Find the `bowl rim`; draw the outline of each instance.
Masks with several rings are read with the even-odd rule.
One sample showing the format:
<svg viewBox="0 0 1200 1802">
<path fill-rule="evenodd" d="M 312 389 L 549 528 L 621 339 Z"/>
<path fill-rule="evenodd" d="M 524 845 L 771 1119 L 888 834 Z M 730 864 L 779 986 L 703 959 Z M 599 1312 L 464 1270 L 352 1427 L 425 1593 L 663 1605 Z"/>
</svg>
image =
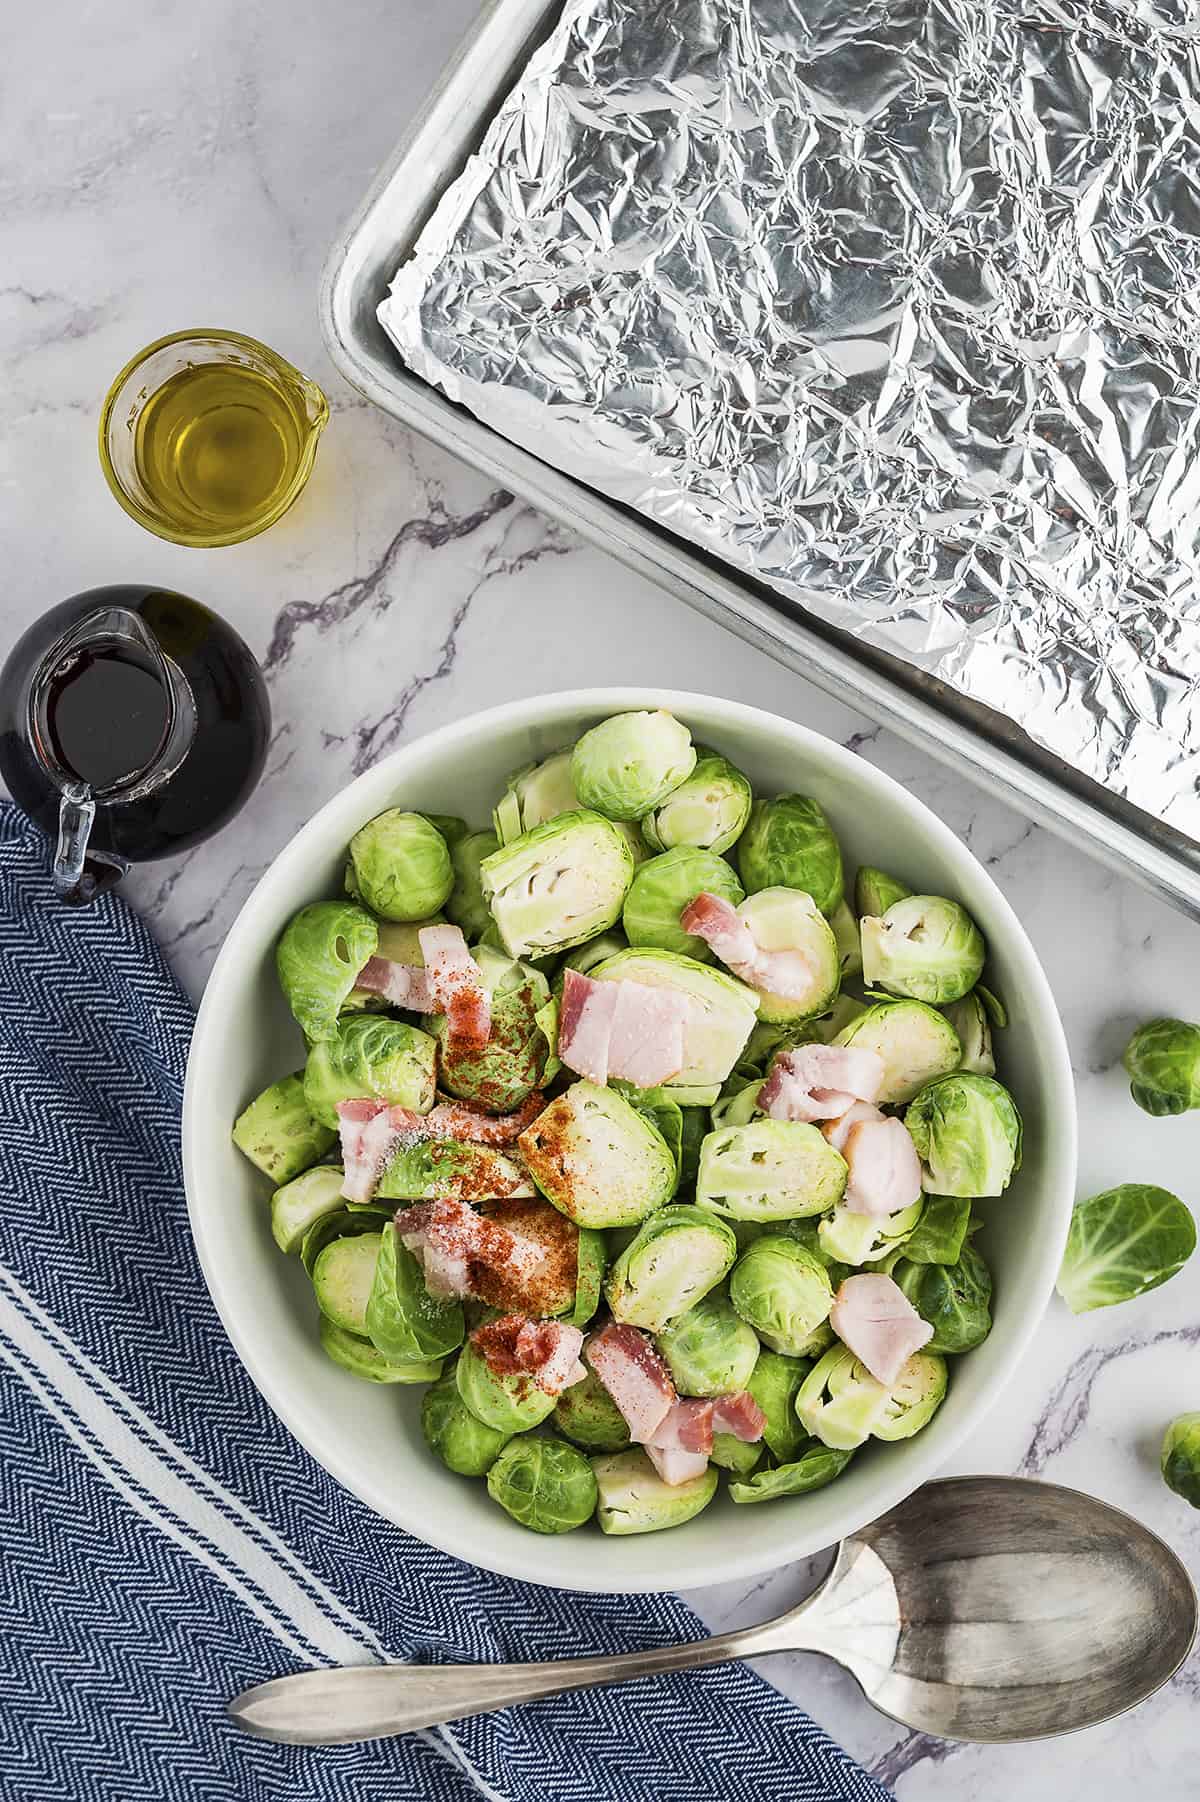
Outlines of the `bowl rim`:
<svg viewBox="0 0 1200 1802">
<path fill-rule="evenodd" d="M 227 1305 L 210 1241 L 210 1218 L 199 1202 L 203 1183 L 199 1094 L 207 1061 L 220 1053 L 219 1017 L 238 962 L 241 944 L 295 872 L 312 863 L 309 848 L 331 818 L 350 811 L 349 797 L 390 781 L 402 784 L 404 768 L 418 748 L 423 758 L 514 725 L 536 730 L 570 711 L 580 718 L 660 707 L 686 719 L 690 710 L 784 736 L 833 771 L 842 770 L 897 794 L 935 847 L 971 861 L 1028 967 L 1025 999 L 1047 1040 L 1043 1048 L 1053 1072 L 1052 1114 L 1058 1130 L 1047 1148 L 1045 1188 L 1057 1213 L 1056 1230 L 1034 1283 L 1027 1288 L 1020 1323 L 1007 1327 L 1009 1371 L 1025 1356 L 1051 1297 L 1073 1210 L 1077 1171 L 1077 1108 L 1073 1073 L 1064 1029 L 1051 988 L 1031 939 L 1002 890 L 970 848 L 928 805 L 889 774 L 818 731 L 765 709 L 713 695 L 656 687 L 620 686 L 560 690 L 510 701 L 434 728 L 393 751 L 331 796 L 279 851 L 252 889 L 227 932 L 202 996 L 189 1051 L 182 1110 L 183 1169 L 190 1230 L 209 1294 L 237 1356 L 271 1409 L 320 1466 L 363 1505 L 421 1541 L 456 1559 L 503 1576 L 556 1588 L 623 1594 L 698 1588 L 754 1578 L 825 1547 L 797 1533 L 795 1547 L 781 1558 L 777 1546 L 756 1549 L 753 1533 L 731 1539 L 729 1553 L 716 1564 L 709 1554 L 700 1568 L 686 1559 L 665 1557 L 658 1574 L 622 1578 L 617 1540 L 610 1540 L 612 1570 L 594 1578 L 584 1570 L 567 1579 L 545 1574 L 545 1541 L 533 1533 L 508 1541 L 512 1551 L 482 1562 L 413 1503 L 361 1478 L 325 1443 L 282 1387 L 265 1374 L 234 1310 Z M 1004 1388 L 1005 1369 L 997 1368 L 962 1421 L 923 1452 L 920 1439 L 907 1442 L 908 1458 L 894 1461 L 899 1474 L 877 1478 L 869 1507 L 850 1510 L 841 1531 L 845 1539 L 904 1500 L 945 1466 L 993 1408 Z"/>
</svg>

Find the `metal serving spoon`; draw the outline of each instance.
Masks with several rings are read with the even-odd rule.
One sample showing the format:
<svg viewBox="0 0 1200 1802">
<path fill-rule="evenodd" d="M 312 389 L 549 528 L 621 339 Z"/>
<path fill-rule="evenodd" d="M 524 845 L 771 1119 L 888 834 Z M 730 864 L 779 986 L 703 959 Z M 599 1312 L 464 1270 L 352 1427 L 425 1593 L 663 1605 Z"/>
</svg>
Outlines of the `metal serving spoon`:
<svg viewBox="0 0 1200 1802">
<path fill-rule="evenodd" d="M 1060 1734 L 1104 1721 L 1146 1699 L 1174 1674 L 1189 1652 L 1197 1627 L 1197 1595 L 1181 1562 L 1160 1539 L 1120 1510 L 1073 1490 L 1024 1479 L 972 1476 L 931 1483 L 877 1522 L 844 1541 L 823 1584 L 804 1602 L 771 1622 L 694 1643 L 623 1655 L 509 1665 L 384 1666 L 313 1670 L 266 1682 L 239 1695 L 228 1711 L 246 1732 L 295 1744 L 337 1744 L 390 1736 L 574 1690 L 778 1652 L 821 1652 L 849 1670 L 875 1707 L 905 1725 L 941 1737 L 980 1742 L 1018 1741 Z"/>
</svg>

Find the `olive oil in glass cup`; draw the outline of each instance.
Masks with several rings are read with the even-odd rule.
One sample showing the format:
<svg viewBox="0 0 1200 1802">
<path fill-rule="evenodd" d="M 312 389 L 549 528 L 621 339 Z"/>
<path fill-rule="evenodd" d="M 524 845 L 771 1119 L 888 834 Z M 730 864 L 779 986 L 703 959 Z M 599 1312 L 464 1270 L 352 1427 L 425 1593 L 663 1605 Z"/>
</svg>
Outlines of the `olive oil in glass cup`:
<svg viewBox="0 0 1200 1802">
<path fill-rule="evenodd" d="M 162 538 L 195 548 L 240 543 L 272 526 L 296 500 L 312 471 L 318 440 L 328 418 L 328 406 L 321 388 L 266 346 L 234 331 L 201 330 L 172 334 L 147 347 L 119 373 L 105 400 L 99 428 L 100 459 L 109 486 L 122 507 L 144 527 Z"/>
</svg>

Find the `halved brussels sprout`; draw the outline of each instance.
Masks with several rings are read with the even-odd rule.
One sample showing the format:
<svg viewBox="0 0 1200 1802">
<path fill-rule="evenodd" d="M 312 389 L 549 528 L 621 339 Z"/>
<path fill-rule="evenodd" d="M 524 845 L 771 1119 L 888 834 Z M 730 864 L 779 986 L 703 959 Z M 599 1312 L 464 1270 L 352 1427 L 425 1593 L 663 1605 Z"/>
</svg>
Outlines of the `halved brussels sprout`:
<svg viewBox="0 0 1200 1802">
<path fill-rule="evenodd" d="M 949 898 L 916 894 L 894 903 L 882 917 L 865 916 L 861 923 L 864 980 L 869 987 L 880 987 L 891 994 L 937 1005 L 952 1002 L 967 994 L 978 982 L 987 955 L 983 936 L 965 909 Z"/>
<path fill-rule="evenodd" d="M 454 885 L 445 903 L 445 912 L 449 920 L 460 928 L 469 942 L 477 942 L 493 923 L 483 892 L 480 871 L 483 860 L 499 848 L 499 841 L 495 833 L 487 830 L 467 834 L 451 847 L 451 859 L 454 876 Z"/>
<path fill-rule="evenodd" d="M 489 946 L 480 944 L 471 951 L 491 1006 L 491 1029 L 487 1044 L 479 1049 L 452 1035 L 447 1016 L 437 1016 L 430 1024 L 440 1048 L 440 1082 L 442 1089 L 495 1115 L 515 1112 L 542 1082 L 551 1047 L 538 1016 L 551 998 L 547 980 L 531 966 Z"/>
<path fill-rule="evenodd" d="M 334 1363 L 360 1379 L 384 1385 L 427 1383 L 440 1376 L 441 1364 L 439 1360 L 397 1364 L 389 1363 L 368 1339 L 343 1329 L 322 1313 L 319 1334 L 322 1348 Z"/>
<path fill-rule="evenodd" d="M 739 870 L 748 895 L 773 886 L 806 891 L 826 917 L 834 913 L 844 896 L 844 878 L 841 851 L 830 822 L 817 800 L 791 793 L 774 799 L 756 802 L 736 848 Z"/>
<path fill-rule="evenodd" d="M 378 1199 L 408 1202 L 458 1198 L 473 1202 L 532 1197 L 536 1192 L 525 1171 L 515 1160 L 496 1148 L 453 1140 L 402 1140 L 383 1169 L 376 1191 Z"/>
<path fill-rule="evenodd" d="M 609 1086 L 646 1117 L 658 1130 L 671 1153 L 676 1166 L 677 1178 L 681 1167 L 683 1110 L 664 1088 L 638 1089 L 633 1084 L 620 1080 L 613 1080 Z"/>
<path fill-rule="evenodd" d="M 354 987 L 357 974 L 378 948 L 378 923 L 362 908 L 349 901 L 317 902 L 300 910 L 287 925 L 275 951 L 279 982 L 293 1014 L 309 1042 L 334 1037 L 339 1013 Z"/>
<path fill-rule="evenodd" d="M 666 1362 L 678 1391 L 685 1396 L 708 1397 L 737 1393 L 747 1388 L 759 1357 L 760 1345 L 754 1329 L 740 1317 L 730 1301 L 721 1294 L 709 1293 L 657 1334 L 658 1350 Z"/>
<path fill-rule="evenodd" d="M 876 1051 L 884 1063 L 884 1080 L 877 1099 L 881 1105 L 903 1104 L 913 1099 L 926 1084 L 959 1068 L 963 1048 L 952 1024 L 944 1014 L 922 1002 L 913 1000 L 899 1000 L 873 1005 L 860 1013 L 836 1035 L 835 1044 Z"/>
<path fill-rule="evenodd" d="M 1078 1202 L 1072 1216 L 1064 1259 L 1055 1287 L 1074 1314 L 1131 1300 L 1163 1284 L 1178 1272 L 1196 1250 L 1197 1234 L 1193 1213 L 1178 1197 L 1156 1185 L 1129 1183 Z"/>
<path fill-rule="evenodd" d="M 844 899 L 829 918 L 837 945 L 841 979 L 845 981 L 862 974 L 862 953 L 858 920 Z"/>
<path fill-rule="evenodd" d="M 759 1019 L 766 1022 L 799 1022 L 824 1013 L 834 1002 L 840 983 L 840 955 L 834 931 L 809 893 L 786 887 L 771 887 L 755 891 L 737 909 L 762 952 L 797 952 L 808 979 L 802 995 L 786 997 L 759 989 Z"/>
<path fill-rule="evenodd" d="M 990 1307 L 992 1284 L 991 1274 L 979 1251 L 968 1241 L 963 1247 L 958 1261 L 951 1265 L 913 1263 L 904 1258 L 892 1269 L 892 1278 L 934 1332 L 925 1349 L 930 1353 L 960 1354 L 975 1348 L 987 1338 L 992 1326 Z"/>
<path fill-rule="evenodd" d="M 956 1264 L 967 1238 L 971 1216 L 971 1199 L 964 1197 L 948 1197 L 931 1194 L 926 1196 L 919 1222 L 904 1243 L 903 1253 L 906 1260 L 915 1264 Z"/>
<path fill-rule="evenodd" d="M 579 944 L 615 925 L 635 871 L 628 845 L 610 821 L 597 812 L 577 811 L 563 814 L 532 829 L 485 858 L 480 867 L 483 894 L 507 950 L 514 957 L 563 951 Z"/>
<path fill-rule="evenodd" d="M 380 1237 L 373 1233 L 336 1239 L 322 1249 L 317 1257 L 311 1274 L 314 1291 L 321 1313 L 344 1331 L 361 1337 L 367 1334 L 366 1314 L 380 1251 Z"/>
<path fill-rule="evenodd" d="M 813 1332 L 827 1320 L 833 1303 L 833 1293 L 826 1267 L 798 1241 L 777 1234 L 761 1237 L 740 1256 L 730 1279 L 730 1299 L 738 1314 L 751 1325 L 768 1350 L 797 1357 Z"/>
<path fill-rule="evenodd" d="M 684 845 L 696 846 L 720 854 L 729 850 L 740 836 L 749 817 L 753 799 L 751 787 L 746 778 L 719 754 L 696 747 L 697 760 L 691 774 L 659 806 L 643 817 L 641 830 L 650 848 L 661 851 Z"/>
<path fill-rule="evenodd" d="M 960 1040 L 961 1052 L 957 1067 L 965 1072 L 994 1077 L 996 1072 L 991 1033 L 991 1024 L 987 1010 L 976 988 L 960 1000 L 947 1004 L 942 1011 Z"/>
<path fill-rule="evenodd" d="M 580 1225 L 599 1228 L 638 1224 L 673 1195 L 677 1179 L 676 1162 L 660 1133 L 645 1115 L 613 1091 L 581 1080 L 552 1102 L 518 1140 L 522 1157 L 537 1186 L 557 1208 Z"/>
<path fill-rule="evenodd" d="M 580 737 L 571 755 L 570 774 L 581 804 L 615 820 L 639 820 L 663 803 L 693 771 L 697 757 L 688 729 L 664 710 L 614 715 Z"/>
<path fill-rule="evenodd" d="M 985 1197 L 1001 1194 L 1020 1165 L 1022 1128 L 1019 1114 L 1009 1092 L 993 1079 L 968 1073 L 955 1073 L 928 1084 L 907 1108 L 904 1119 L 924 1166 L 923 1179 L 926 1190 L 945 1196 Z"/>
<path fill-rule="evenodd" d="M 337 1129 L 337 1104 L 344 1099 L 367 1098 L 401 1106 L 423 1115 L 433 1107 L 437 1046 L 429 1034 L 399 1021 L 372 1015 L 355 1015 L 341 1020 L 335 1038 L 321 1041 L 311 1048 L 304 1073 L 303 1092 L 309 1111 L 324 1128 Z"/>
<path fill-rule="evenodd" d="M 388 1360 L 395 1362 L 445 1358 L 462 1344 L 465 1327 L 462 1307 L 459 1301 L 432 1297 L 426 1292 L 420 1263 L 402 1244 L 396 1225 L 389 1223 L 382 1232 L 377 1263 L 365 1315 L 365 1333 Z"/>
<path fill-rule="evenodd" d="M 722 1221 L 694 1206 L 684 1204 L 659 1207 L 641 1226 L 635 1238 L 612 1265 L 604 1290 L 614 1319 L 657 1333 L 684 1313 L 726 1277 L 737 1256 L 737 1242 L 730 1228 Z"/>
<path fill-rule="evenodd" d="M 554 1424 L 561 1433 L 588 1451 L 618 1451 L 630 1444 L 630 1433 L 625 1419 L 596 1375 L 589 1369 L 586 1379 L 571 1385 L 558 1398 L 554 1412 Z"/>
<path fill-rule="evenodd" d="M 607 1243 L 603 1232 L 581 1226 L 578 1230 L 576 1266 L 576 1281 L 574 1301 L 567 1318 L 571 1324 L 581 1328 L 589 1323 L 599 1308 L 608 1261 Z"/>
<path fill-rule="evenodd" d="M 732 1482 L 729 1487 L 730 1500 L 738 1504 L 751 1504 L 814 1491 L 827 1485 L 840 1475 L 854 1454 L 850 1451 L 832 1449 L 814 1441 L 801 1454 L 798 1459 L 758 1473 L 748 1482 Z"/>
<path fill-rule="evenodd" d="M 338 1239 L 366 1235 L 378 1237 L 390 1220 L 390 1210 L 367 1204 L 343 1203 L 339 1209 L 323 1213 L 306 1231 L 300 1245 L 301 1261 L 310 1279 L 314 1274 L 317 1259 L 326 1246 Z"/>
<path fill-rule="evenodd" d="M 1177 1019 L 1159 1018 L 1142 1025 L 1133 1035 L 1123 1057 L 1124 1066 L 1131 1079 L 1131 1094 L 1136 1105 L 1155 1117 L 1177 1115 L 1200 1106 L 1200 1026 Z"/>
<path fill-rule="evenodd" d="M 861 866 L 857 871 L 854 887 L 854 912 L 858 918 L 882 916 L 897 902 L 910 896 L 913 892 L 904 883 L 880 869 L 870 866 Z"/>
<path fill-rule="evenodd" d="M 819 1222 L 818 1232 L 821 1249 L 829 1259 L 854 1267 L 880 1260 L 902 1247 L 923 1216 L 924 1201 L 920 1199 L 909 1207 L 885 1216 L 870 1215 L 854 1211 L 841 1204 Z"/>
<path fill-rule="evenodd" d="M 912 1437 L 927 1425 L 945 1397 L 948 1381 L 947 1367 L 944 1359 L 928 1347 L 911 1355 L 889 1392 L 882 1415 L 873 1428 L 872 1436 L 882 1441 L 893 1442 Z"/>
<path fill-rule="evenodd" d="M 1195 1508 L 1200 1508 L 1200 1412 L 1190 1412 L 1178 1416 L 1167 1428 L 1162 1447 L 1160 1464 L 1163 1480 L 1169 1489 Z"/>
<path fill-rule="evenodd" d="M 651 947 L 683 954 L 701 962 L 711 962 L 714 954 L 704 940 L 681 929 L 680 915 L 701 892 L 712 892 L 735 906 L 744 898 L 742 887 L 730 865 L 717 854 L 685 845 L 664 852 L 644 862 L 635 874 L 624 905 L 622 924 L 631 947 Z"/>
<path fill-rule="evenodd" d="M 718 1098 L 721 1085 L 728 1077 L 754 1027 L 758 1003 L 754 991 L 736 979 L 691 959 L 668 951 L 631 948 L 605 960 L 590 971 L 595 980 L 629 980 L 652 987 L 671 988 L 689 998 L 690 1011 L 684 1034 L 684 1066 L 678 1077 L 664 1086 L 665 1092 L 682 1106 L 711 1106 Z"/>
<path fill-rule="evenodd" d="M 509 1435 L 521 1433 L 547 1419 L 555 1407 L 555 1399 L 532 1381 L 528 1372 L 501 1373 L 493 1370 L 470 1338 L 464 1346 L 455 1368 L 455 1376 L 460 1398 L 472 1414 L 486 1425 Z"/>
<path fill-rule="evenodd" d="M 505 845 L 561 814 L 579 809 L 580 802 L 571 779 L 571 752 L 566 750 L 520 768 L 509 777 L 505 792 L 493 813 L 493 824 L 500 844 Z"/>
<path fill-rule="evenodd" d="M 280 1249 L 287 1254 L 298 1252 L 309 1229 L 317 1220 L 345 1207 L 341 1192 L 344 1179 L 342 1168 L 333 1166 L 320 1166 L 310 1170 L 275 1190 L 271 1202 L 272 1235 Z"/>
<path fill-rule="evenodd" d="M 775 1221 L 824 1213 L 840 1200 L 847 1182 L 847 1165 L 814 1125 L 759 1118 L 743 1126 L 727 1127 L 708 1135 L 702 1145 L 696 1193 L 699 1205 L 717 1214 L 748 1221 Z"/>
<path fill-rule="evenodd" d="M 761 1351 L 746 1387 L 766 1417 L 763 1439 L 773 1458 L 783 1465 L 797 1457 L 806 1437 L 795 1412 L 796 1396 L 812 1365 L 804 1359 L 773 1351 L 764 1347 Z"/>
<path fill-rule="evenodd" d="M 520 1524 L 533 1531 L 545 1534 L 561 1534 L 583 1525 L 595 1512 L 598 1494 L 597 1481 L 587 1456 L 563 1440 L 525 1435 L 508 1443 L 487 1474 L 488 1494 Z"/>
<path fill-rule="evenodd" d="M 872 1376 L 849 1349 L 839 1343 L 824 1354 L 801 1385 L 796 1402 L 797 1418 L 808 1433 L 832 1449 L 850 1451 L 862 1446 L 884 1419 L 890 1393 L 887 1387 Z"/>
<path fill-rule="evenodd" d="M 422 1398 L 421 1423 L 423 1435 L 430 1448 L 451 1471 L 463 1476 L 480 1477 L 486 1474 L 509 1441 L 509 1434 L 484 1424 L 465 1405 L 459 1395 L 455 1372 L 451 1369 L 433 1383 Z"/>
<path fill-rule="evenodd" d="M 612 1536 L 626 1536 L 676 1527 L 693 1518 L 714 1498 L 718 1484 L 718 1470 L 711 1465 L 703 1474 L 682 1484 L 668 1485 L 660 1478 L 644 1451 L 639 1448 L 591 1459 L 598 1488 L 598 1518 L 602 1531 Z"/>
<path fill-rule="evenodd" d="M 760 1465 L 764 1456 L 764 1446 L 762 1441 L 746 1442 L 729 1432 L 715 1432 L 709 1457 L 712 1465 L 729 1471 L 738 1476 L 748 1476 Z"/>
<path fill-rule="evenodd" d="M 291 1075 L 271 1085 L 241 1112 L 232 1131 L 233 1142 L 241 1152 L 277 1185 L 284 1185 L 324 1157 L 336 1142 L 337 1134 L 307 1100 L 303 1075 Z"/>
<path fill-rule="evenodd" d="M 453 888 L 454 877 L 449 849 L 443 836 L 425 816 L 395 808 L 382 813 L 359 830 L 350 842 L 350 864 L 354 892 L 372 912 L 389 921 L 422 921 L 442 908 Z"/>
</svg>

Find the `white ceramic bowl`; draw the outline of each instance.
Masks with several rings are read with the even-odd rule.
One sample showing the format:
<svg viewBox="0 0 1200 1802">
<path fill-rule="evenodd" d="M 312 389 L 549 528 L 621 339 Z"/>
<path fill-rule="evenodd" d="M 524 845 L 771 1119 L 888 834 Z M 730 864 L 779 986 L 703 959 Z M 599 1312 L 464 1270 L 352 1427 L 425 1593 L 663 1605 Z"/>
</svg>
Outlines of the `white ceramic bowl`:
<svg viewBox="0 0 1200 1802">
<path fill-rule="evenodd" d="M 369 1507 L 428 1542 L 473 1564 L 540 1583 L 587 1590 L 632 1592 L 699 1586 L 753 1576 L 831 1544 L 896 1504 L 936 1471 L 983 1416 L 1024 1354 L 1053 1287 L 1075 1193 L 1075 1100 L 1067 1049 L 1052 994 L 1029 940 L 995 883 L 955 835 L 919 801 L 859 757 L 789 721 L 725 700 L 659 690 L 612 689 L 568 693 L 516 702 L 443 728 L 392 755 L 329 802 L 278 856 L 243 908 L 218 958 L 199 1014 L 189 1064 L 183 1126 L 185 1172 L 192 1228 L 209 1287 L 234 1346 L 266 1399 L 315 1458 Z M 425 1450 L 419 1427 L 420 1389 L 367 1386 L 334 1367 L 319 1348 L 314 1300 L 299 1261 L 280 1255 L 269 1232 L 266 1182 L 230 1144 L 231 1123 L 253 1094 L 303 1062 L 303 1044 L 275 980 L 273 946 L 288 919 L 302 904 L 339 893 L 347 843 L 360 825 L 391 805 L 459 814 L 483 824 L 509 770 L 561 747 L 608 713 L 665 705 L 748 774 L 759 795 L 795 790 L 815 796 L 831 814 L 851 872 L 861 860 L 892 870 L 919 892 L 944 893 L 962 900 L 987 936 L 992 980 L 1008 1005 L 1011 1025 L 999 1038 L 1000 1071 L 1025 1117 L 1025 1164 L 1006 1195 L 987 1204 L 983 1245 L 995 1276 L 995 1326 L 985 1345 L 955 1363 L 948 1398 L 929 1428 L 910 1441 L 866 1447 L 837 1483 L 808 1497 L 739 1509 L 722 1494 L 696 1521 L 665 1534 L 611 1539 L 590 1528 L 557 1538 L 525 1532 L 489 1500 L 484 1485 L 451 1475 Z"/>
</svg>

